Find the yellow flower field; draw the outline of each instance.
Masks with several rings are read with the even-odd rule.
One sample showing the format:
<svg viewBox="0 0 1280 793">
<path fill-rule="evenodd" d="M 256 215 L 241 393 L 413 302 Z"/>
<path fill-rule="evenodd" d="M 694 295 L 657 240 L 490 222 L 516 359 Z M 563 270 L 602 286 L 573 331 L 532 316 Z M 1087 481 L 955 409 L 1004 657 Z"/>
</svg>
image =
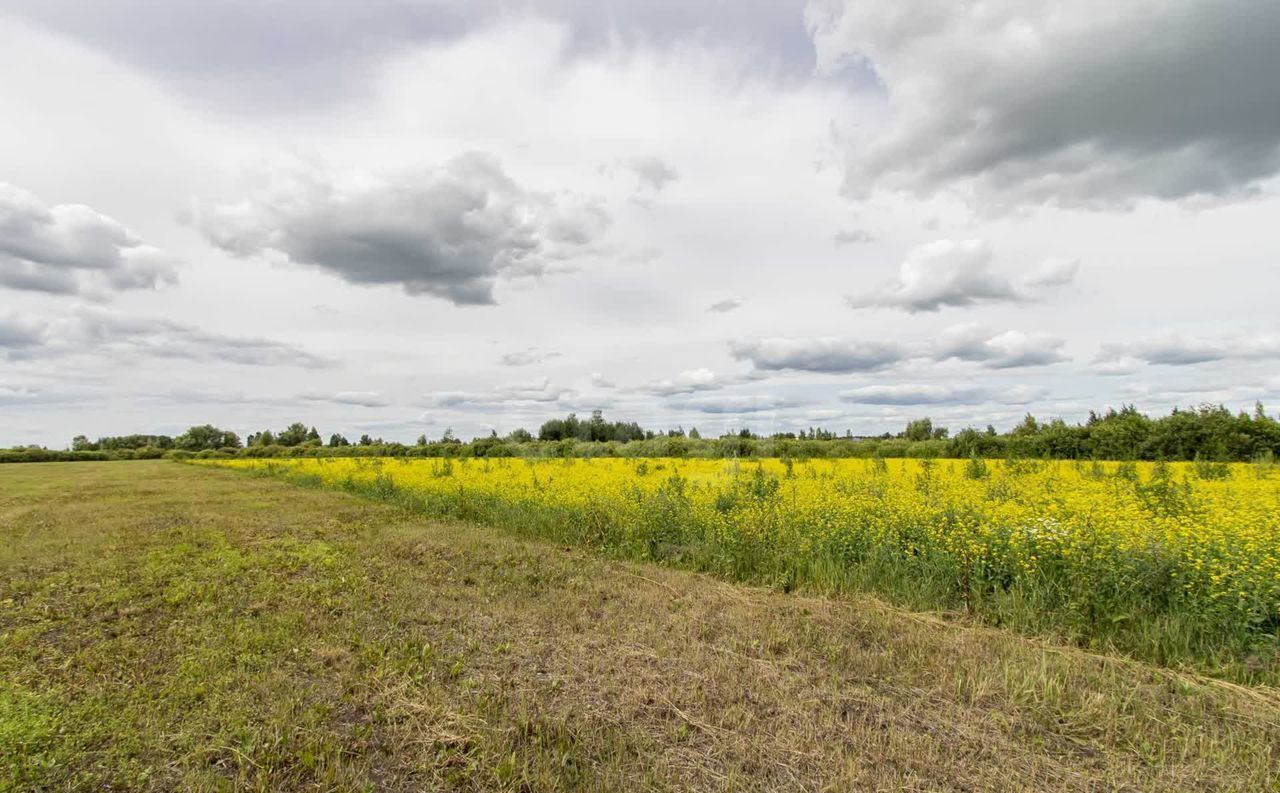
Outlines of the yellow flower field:
<svg viewBox="0 0 1280 793">
<path fill-rule="evenodd" d="M 882 460 L 747 461 L 663 459 L 498 459 L 334 458 L 322 459 L 200 461 L 204 464 L 259 471 L 397 499 L 435 514 L 497 523 L 560 541 L 589 544 L 625 557 L 661 560 L 788 588 L 799 585 L 821 590 L 872 589 L 914 607 L 968 610 L 989 620 L 1023 629 L 1053 632 L 1084 643 L 1116 647 L 1163 662 L 1226 663 L 1272 649 L 1280 619 L 1280 475 L 1261 465 L 1201 466 L 1194 464 Z"/>
</svg>

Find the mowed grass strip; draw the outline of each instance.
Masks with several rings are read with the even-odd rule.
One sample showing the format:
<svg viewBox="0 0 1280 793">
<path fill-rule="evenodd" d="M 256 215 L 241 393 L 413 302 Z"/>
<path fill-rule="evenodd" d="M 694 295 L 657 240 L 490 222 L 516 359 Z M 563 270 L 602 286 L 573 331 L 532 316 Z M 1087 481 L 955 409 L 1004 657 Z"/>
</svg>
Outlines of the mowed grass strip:
<svg viewBox="0 0 1280 793">
<path fill-rule="evenodd" d="M 1276 790 L 1280 707 L 1272 689 L 1233 686 L 898 611 L 867 597 L 831 600 L 786 595 L 654 566 L 627 564 L 473 525 L 438 522 L 345 494 L 163 462 L 28 465 L 0 467 L 0 790 L 286 790 Z"/>
</svg>

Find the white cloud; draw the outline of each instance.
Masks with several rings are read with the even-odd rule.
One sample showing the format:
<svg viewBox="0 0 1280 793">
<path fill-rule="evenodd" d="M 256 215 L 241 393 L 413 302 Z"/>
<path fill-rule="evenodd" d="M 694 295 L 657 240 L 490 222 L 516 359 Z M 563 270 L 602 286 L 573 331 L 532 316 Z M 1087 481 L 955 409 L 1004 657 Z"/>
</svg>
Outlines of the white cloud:
<svg viewBox="0 0 1280 793">
<path fill-rule="evenodd" d="M 1020 283 L 1026 290 L 1049 289 L 1065 286 L 1073 282 L 1079 270 L 1079 261 L 1074 259 L 1055 258 L 1046 260 L 1025 276 L 1020 279 Z"/>
<path fill-rule="evenodd" d="M 145 243 L 134 233 L 115 220 L 81 204 L 45 205 L 35 195 L 0 181 L 0 288 L 72 295 L 104 295 L 111 292 L 136 289 L 151 289 L 177 280 L 173 257 Z"/>
<path fill-rule="evenodd" d="M 964 323 L 949 327 L 941 332 L 931 354 L 935 360 L 956 359 L 980 363 L 989 368 L 1002 369 L 1048 365 L 1068 360 L 1063 351 L 1065 340 L 1045 333 L 1029 333 L 1011 330 L 997 333 L 975 323 Z"/>
<path fill-rule="evenodd" d="M 1118 367 L 1135 362 L 1172 366 L 1184 366 L 1226 360 L 1280 360 L 1280 335 L 1266 332 L 1244 332 L 1217 336 L 1189 336 L 1177 333 L 1169 333 L 1136 341 L 1104 344 L 1098 360 L 1102 367 Z"/>
<path fill-rule="evenodd" d="M 435 406 L 456 408 L 471 407 L 495 407 L 534 403 L 554 403 L 575 396 L 575 392 L 571 389 L 556 385 L 545 379 L 519 383 L 499 387 L 484 391 L 442 391 L 431 395 L 431 401 Z"/>
<path fill-rule="evenodd" d="M 1134 357 L 1121 354 L 1114 357 L 1106 357 L 1099 359 L 1094 367 L 1094 371 L 1098 374 L 1111 377 L 1125 376 L 1137 373 L 1143 367 L 1143 362 Z"/>
<path fill-rule="evenodd" d="M 750 361 L 758 371 L 794 371 L 836 374 L 880 371 L 914 360 L 940 362 L 954 359 L 981 364 L 989 369 L 1008 369 L 1053 364 L 1068 360 L 1063 351 L 1065 340 L 1046 333 L 1028 333 L 1014 330 L 997 332 L 976 323 L 963 323 L 944 328 L 933 341 L 906 343 L 839 339 L 830 337 L 806 339 L 773 338 L 756 341 L 736 341 L 730 343 L 731 354 L 737 359 Z"/>
<path fill-rule="evenodd" d="M 735 359 L 749 361 L 757 370 L 774 371 L 788 370 L 833 373 L 871 372 L 887 368 L 903 360 L 906 356 L 896 344 L 885 342 L 871 342 L 849 341 L 827 337 L 812 339 L 769 338 L 753 341 L 735 341 L 730 343 L 730 352 Z"/>
<path fill-rule="evenodd" d="M 937 311 L 944 307 L 966 307 L 984 303 L 1025 302 L 1038 298 L 1038 290 L 1061 287 L 1073 281 L 1079 265 L 1073 260 L 1048 260 L 1015 284 L 1006 276 L 992 270 L 993 251 L 985 241 L 972 239 L 963 241 L 941 240 L 914 248 L 902 262 L 897 278 L 864 295 L 851 295 L 846 301 L 853 308 L 875 307 L 894 308 L 913 313 Z"/>
<path fill-rule="evenodd" d="M 640 392 L 657 396 L 668 396 L 692 393 L 698 391 L 716 390 L 734 382 L 718 377 L 714 371 L 706 368 L 698 368 L 681 372 L 675 379 L 650 381 L 639 388 Z"/>
</svg>

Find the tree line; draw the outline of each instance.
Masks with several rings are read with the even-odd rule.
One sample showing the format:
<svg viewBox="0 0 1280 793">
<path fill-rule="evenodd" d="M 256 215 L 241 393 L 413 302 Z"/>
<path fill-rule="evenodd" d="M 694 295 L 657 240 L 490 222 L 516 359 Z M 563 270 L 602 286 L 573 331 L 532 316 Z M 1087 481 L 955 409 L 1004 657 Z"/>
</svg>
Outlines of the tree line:
<svg viewBox="0 0 1280 793">
<path fill-rule="evenodd" d="M 1152 418 L 1131 405 L 1091 414 L 1084 423 L 1069 424 L 1061 419 L 1042 421 L 1029 414 L 1008 432 L 969 427 L 952 434 L 926 417 L 911 421 L 900 432 L 858 437 L 848 430 L 841 434 L 819 428 L 761 436 L 747 429 L 707 439 L 696 429 L 649 430 L 633 422 L 607 421 L 599 410 L 584 420 L 574 414 L 544 422 L 536 435 L 522 428 L 500 437 L 496 432 L 463 443 L 449 429 L 436 441 L 422 435 L 412 445 L 361 435 L 355 442 L 336 432 L 325 439 L 316 428 L 297 421 L 279 431 L 263 430 L 241 438 L 235 433 L 209 424 L 194 426 L 178 436 L 141 434 L 102 437 L 92 441 L 82 435 L 74 437 L 69 452 L 29 446 L 0 451 L 0 462 L 93 459 L 101 460 L 199 456 L 243 457 L 325 456 L 528 457 L 576 456 L 773 457 L 866 457 L 1033 458 L 1058 459 L 1247 461 L 1280 455 L 1280 423 L 1258 404 L 1253 411 L 1233 413 L 1222 405 L 1173 410 L 1169 415 Z"/>
</svg>

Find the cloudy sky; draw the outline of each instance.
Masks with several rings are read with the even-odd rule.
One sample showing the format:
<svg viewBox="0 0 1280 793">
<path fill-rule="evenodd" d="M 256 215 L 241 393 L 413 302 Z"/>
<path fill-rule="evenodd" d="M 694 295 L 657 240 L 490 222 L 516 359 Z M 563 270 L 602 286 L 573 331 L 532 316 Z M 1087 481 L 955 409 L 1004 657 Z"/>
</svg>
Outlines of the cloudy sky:
<svg viewBox="0 0 1280 793">
<path fill-rule="evenodd" d="M 953 427 L 1012 424 L 1025 413 L 1079 420 L 1091 409 L 1131 402 L 1150 412 L 1208 401 L 1239 408 L 1280 402 L 1280 3 L 1186 0 L 922 0 L 906 3 L 841 0 L 550 0 L 524 3 L 493 0 L 180 0 L 0 0 L 0 444 L 66 445 L 73 434 L 168 433 L 208 421 L 243 433 L 299 420 L 328 431 L 402 439 L 503 432 L 592 408 L 649 426 L 785 430 L 816 425 L 863 435 L 896 429 L 921 414 Z"/>
</svg>

